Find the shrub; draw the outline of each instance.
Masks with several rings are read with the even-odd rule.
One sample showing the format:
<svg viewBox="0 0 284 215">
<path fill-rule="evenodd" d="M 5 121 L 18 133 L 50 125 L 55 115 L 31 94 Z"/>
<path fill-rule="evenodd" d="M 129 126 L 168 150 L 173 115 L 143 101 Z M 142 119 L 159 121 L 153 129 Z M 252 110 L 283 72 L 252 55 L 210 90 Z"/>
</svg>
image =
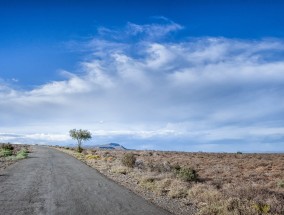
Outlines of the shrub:
<svg viewBox="0 0 284 215">
<path fill-rule="evenodd" d="M 101 158 L 99 157 L 101 156 L 97 155 L 88 154 L 87 156 L 86 154 L 86 159 L 95 159 L 96 160 Z"/>
<path fill-rule="evenodd" d="M 156 188 L 155 178 L 151 177 L 145 177 L 143 178 L 142 178 L 140 182 L 140 186 L 141 186 L 147 189 L 148 190 L 154 191 Z"/>
<path fill-rule="evenodd" d="M 169 189 L 168 196 L 172 198 L 185 198 L 188 194 L 188 187 L 186 183 L 185 182 L 177 181 L 179 180 L 175 180 L 170 184 Z"/>
<path fill-rule="evenodd" d="M 116 173 L 126 175 L 129 171 L 129 169 L 125 167 L 121 166 L 113 166 L 112 168 L 111 166 L 110 172 L 112 173 Z"/>
<path fill-rule="evenodd" d="M 108 152 L 104 152 L 103 155 L 103 157 L 109 157 L 110 156 L 110 152 L 106 151 Z"/>
<path fill-rule="evenodd" d="M 115 161 L 113 160 L 116 158 L 113 157 L 108 157 L 105 159 L 109 162 Z"/>
<path fill-rule="evenodd" d="M 262 203 L 257 203 L 253 205 L 253 208 L 256 209 L 257 212 L 261 214 L 268 214 L 270 211 L 270 205 Z"/>
<path fill-rule="evenodd" d="M 280 180 L 279 182 L 278 180 L 277 186 L 280 188 L 284 188 L 284 180 Z"/>
<path fill-rule="evenodd" d="M 198 184 L 194 184 L 188 191 L 188 195 L 190 199 L 192 199 L 193 202 L 198 203 L 205 203 L 208 205 L 212 204 L 215 202 L 222 200 L 223 197 L 221 192 L 212 186 L 210 185 L 202 184 L 196 183 Z"/>
<path fill-rule="evenodd" d="M 144 161 L 142 160 L 136 160 L 135 165 L 135 167 L 142 170 L 145 169 Z"/>
<path fill-rule="evenodd" d="M 170 188 L 169 188 L 173 180 L 174 179 L 167 178 L 165 178 L 161 180 L 157 183 L 157 186 L 156 193 L 160 194 L 158 195 L 163 195 L 168 193 L 170 190 Z"/>
<path fill-rule="evenodd" d="M 76 151 L 76 154 L 74 154 L 75 157 L 80 160 L 84 160 L 85 158 L 86 157 L 82 154 Z"/>
<path fill-rule="evenodd" d="M 28 151 L 25 149 L 23 149 L 17 153 L 16 158 L 18 159 L 22 159 L 27 158 L 28 154 Z"/>
<path fill-rule="evenodd" d="M 0 149 L 0 157 L 5 157 L 13 155 L 12 154 L 12 150 L 8 149 Z"/>
<path fill-rule="evenodd" d="M 4 144 L 1 144 L 0 148 L 5 150 L 9 150 L 13 151 L 14 147 L 12 144 L 8 143 L 7 144 L 3 143 Z"/>
<path fill-rule="evenodd" d="M 127 153 L 122 157 L 121 161 L 124 166 L 131 168 L 133 168 L 135 164 L 136 160 L 136 158 L 134 154 L 132 153 Z"/>
<path fill-rule="evenodd" d="M 174 164 L 171 168 L 175 171 L 179 171 L 181 168 L 182 167 L 178 164 Z"/>
<path fill-rule="evenodd" d="M 184 181 L 188 182 L 191 181 L 196 181 L 198 177 L 198 176 L 195 170 L 190 168 L 184 167 L 183 167 L 178 170 L 176 170 L 176 173 L 177 177 Z"/>
</svg>

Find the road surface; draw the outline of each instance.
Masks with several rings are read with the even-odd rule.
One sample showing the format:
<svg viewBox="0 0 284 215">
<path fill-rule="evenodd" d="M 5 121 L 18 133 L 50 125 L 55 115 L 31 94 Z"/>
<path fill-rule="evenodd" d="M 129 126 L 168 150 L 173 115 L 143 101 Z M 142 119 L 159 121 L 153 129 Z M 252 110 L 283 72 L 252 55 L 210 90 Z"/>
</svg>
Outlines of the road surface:
<svg viewBox="0 0 284 215">
<path fill-rule="evenodd" d="M 74 158 L 62 152 L 50 148 L 37 146 L 27 159 L 19 161 L 0 173 L 0 214 L 7 215 L 13 214 L 18 215 L 24 214 L 31 215 L 51 214 L 54 215 L 58 214 L 83 215 L 87 214 L 94 215 L 164 215 L 171 214 L 157 207 L 119 185 L 101 175 L 97 171 Z"/>
</svg>

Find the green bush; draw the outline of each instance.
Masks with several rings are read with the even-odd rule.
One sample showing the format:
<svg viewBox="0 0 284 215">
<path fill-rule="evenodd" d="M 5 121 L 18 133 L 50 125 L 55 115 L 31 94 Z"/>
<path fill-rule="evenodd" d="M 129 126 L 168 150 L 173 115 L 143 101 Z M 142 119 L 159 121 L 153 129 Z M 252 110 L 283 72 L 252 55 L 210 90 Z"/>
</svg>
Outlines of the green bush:
<svg viewBox="0 0 284 215">
<path fill-rule="evenodd" d="M 179 164 L 175 164 L 172 166 L 170 167 L 175 171 L 180 171 L 181 167 Z"/>
<path fill-rule="evenodd" d="M 271 208 L 270 209 L 270 205 L 262 203 L 257 203 L 253 205 L 253 208 L 257 210 L 256 211 L 260 214 L 267 214 L 269 213 Z"/>
<path fill-rule="evenodd" d="M 19 151 L 16 156 L 17 159 L 22 159 L 27 158 L 28 154 L 28 151 L 25 149 L 23 149 Z"/>
<path fill-rule="evenodd" d="M 136 158 L 134 154 L 132 153 L 127 153 L 122 157 L 121 161 L 124 166 L 131 168 L 133 168 L 135 164 L 136 160 Z"/>
<path fill-rule="evenodd" d="M 198 178 L 198 176 L 195 170 L 190 168 L 184 167 L 182 167 L 178 170 L 176 170 L 176 176 L 182 180 L 187 182 L 192 181 L 196 181 Z"/>
<path fill-rule="evenodd" d="M 284 180 L 280 180 L 279 182 L 278 180 L 277 186 L 280 188 L 284 188 Z"/>
<path fill-rule="evenodd" d="M 5 157 L 13 155 L 12 154 L 12 150 L 8 149 L 0 149 L 0 157 Z"/>
</svg>

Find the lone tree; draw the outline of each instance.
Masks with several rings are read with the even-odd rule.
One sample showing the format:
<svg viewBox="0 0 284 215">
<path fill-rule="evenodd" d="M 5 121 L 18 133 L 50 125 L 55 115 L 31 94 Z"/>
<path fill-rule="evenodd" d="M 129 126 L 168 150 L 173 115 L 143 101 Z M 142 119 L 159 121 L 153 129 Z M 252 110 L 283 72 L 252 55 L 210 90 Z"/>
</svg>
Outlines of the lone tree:
<svg viewBox="0 0 284 215">
<path fill-rule="evenodd" d="M 82 150 L 81 144 L 82 146 L 82 141 L 86 141 L 92 138 L 91 133 L 87 130 L 77 129 L 79 130 L 75 129 L 73 129 L 69 131 L 69 133 L 72 139 L 73 139 L 77 140 L 77 144 L 78 144 L 77 150 L 78 152 L 82 152 L 83 148 Z"/>
</svg>

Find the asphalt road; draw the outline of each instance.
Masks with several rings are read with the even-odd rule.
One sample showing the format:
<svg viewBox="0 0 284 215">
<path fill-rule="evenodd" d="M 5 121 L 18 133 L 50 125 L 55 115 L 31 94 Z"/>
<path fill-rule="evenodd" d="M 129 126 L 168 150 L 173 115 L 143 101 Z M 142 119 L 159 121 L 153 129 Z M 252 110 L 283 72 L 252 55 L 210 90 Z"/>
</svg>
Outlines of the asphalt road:
<svg viewBox="0 0 284 215">
<path fill-rule="evenodd" d="M 29 155 L 30 158 L 18 162 L 0 173 L 0 214 L 7 215 L 13 214 L 18 215 L 24 214 L 31 215 L 50 214 L 54 215 L 59 214 L 82 215 L 86 214 L 97 215 L 141 215 L 165 215 L 169 213 L 159 208 L 119 185 L 101 175 L 97 171 L 72 157 L 57 150 L 44 147 L 34 147 L 34 152 Z"/>
</svg>

